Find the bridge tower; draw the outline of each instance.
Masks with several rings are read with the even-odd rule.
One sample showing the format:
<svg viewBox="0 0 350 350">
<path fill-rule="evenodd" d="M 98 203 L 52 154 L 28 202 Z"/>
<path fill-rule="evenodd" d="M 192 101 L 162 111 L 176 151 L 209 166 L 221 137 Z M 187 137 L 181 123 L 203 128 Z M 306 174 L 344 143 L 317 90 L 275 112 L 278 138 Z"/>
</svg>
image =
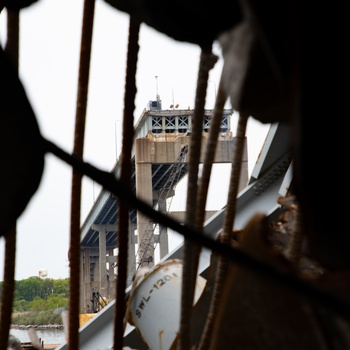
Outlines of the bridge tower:
<svg viewBox="0 0 350 350">
<path fill-rule="evenodd" d="M 134 170 L 132 181 L 136 195 L 141 198 L 160 211 L 168 211 L 166 204 L 168 198 L 174 196 L 176 184 L 186 175 L 189 156 L 188 147 L 190 140 L 194 110 L 188 109 L 179 109 L 173 106 L 169 109 L 162 109 L 162 102 L 157 93 L 157 99 L 149 102 L 135 126 L 135 138 L 132 159 Z M 117 247 L 117 213 L 119 206 L 118 199 L 103 190 L 82 226 L 82 274 L 81 309 L 88 312 L 91 307 L 92 295 L 97 293 L 107 299 L 115 296 L 115 273 L 118 256 L 113 253 Z M 128 266 L 129 272 L 129 284 L 136 267 L 144 265 L 152 266 L 154 262 L 154 246 L 158 244 L 160 259 L 168 253 L 168 233 L 166 228 L 161 227 L 156 231 L 149 228 L 155 225 L 143 214 L 136 211 L 131 214 L 129 256 Z M 218 141 L 215 158 L 215 163 L 231 163 L 233 158 L 233 148 L 235 140 L 230 130 L 232 113 L 232 109 L 225 109 L 222 117 L 221 130 Z M 201 162 L 204 158 L 204 151 L 213 114 L 213 110 L 205 110 L 203 126 Z M 248 181 L 248 168 L 247 147 L 245 146 L 241 169 L 240 190 L 244 188 Z M 184 213 L 169 213 L 183 223 Z M 112 172 L 118 177 L 120 166 L 118 159 Z M 144 250 L 134 249 L 136 245 Z M 170 181 L 172 176 L 174 181 Z"/>
</svg>

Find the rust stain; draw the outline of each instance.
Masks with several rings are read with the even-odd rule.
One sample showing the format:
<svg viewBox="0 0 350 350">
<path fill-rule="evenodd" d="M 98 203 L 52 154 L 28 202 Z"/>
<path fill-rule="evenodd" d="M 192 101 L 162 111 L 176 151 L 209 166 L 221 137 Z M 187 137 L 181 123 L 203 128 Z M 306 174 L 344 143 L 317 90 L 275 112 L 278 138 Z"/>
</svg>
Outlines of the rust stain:
<svg viewBox="0 0 350 350">
<path fill-rule="evenodd" d="M 159 342 L 160 346 L 159 349 L 162 350 L 162 338 L 164 334 L 164 329 L 160 329 L 159 332 Z"/>
</svg>

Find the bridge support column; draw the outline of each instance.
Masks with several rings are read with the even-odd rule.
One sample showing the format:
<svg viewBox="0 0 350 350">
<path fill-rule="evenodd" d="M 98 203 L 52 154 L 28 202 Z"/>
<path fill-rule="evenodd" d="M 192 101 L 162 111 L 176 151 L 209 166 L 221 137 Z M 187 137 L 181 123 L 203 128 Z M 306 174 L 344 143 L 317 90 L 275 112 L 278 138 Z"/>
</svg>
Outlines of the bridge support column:
<svg viewBox="0 0 350 350">
<path fill-rule="evenodd" d="M 81 308 L 85 314 L 92 310 L 91 300 L 91 292 L 90 283 L 91 285 L 90 276 L 90 249 L 83 249 L 82 252 L 81 260 L 82 264 L 81 274 L 83 279 L 84 279 L 82 284 L 84 293 L 83 292 L 83 297 L 82 299 L 83 303 Z"/>
<path fill-rule="evenodd" d="M 92 225 L 93 229 L 94 229 L 99 232 L 99 243 L 98 270 L 98 277 L 97 279 L 99 283 L 99 293 L 104 297 L 106 297 L 107 289 L 107 259 L 106 234 L 108 230 L 112 230 L 113 229 L 115 225 Z"/>
<path fill-rule="evenodd" d="M 99 283 L 99 279 L 97 280 L 94 278 L 97 273 L 95 273 L 99 265 L 98 262 L 98 250 L 95 248 L 82 248 L 81 253 L 81 269 L 82 281 L 80 293 L 80 311 L 83 313 L 87 313 L 92 312 L 93 305 L 91 301 L 92 295 L 93 290 L 97 288 Z"/>
<path fill-rule="evenodd" d="M 84 250 L 80 250 L 80 294 L 80 312 L 87 312 L 87 305 L 85 297 L 85 287 L 86 275 L 84 269 Z"/>
<path fill-rule="evenodd" d="M 139 247 L 138 252 L 137 260 L 141 263 L 146 255 L 148 259 L 150 256 L 153 261 L 148 261 L 147 264 L 149 267 L 153 266 L 154 257 L 153 246 L 153 226 L 148 217 L 138 211 L 137 214 L 137 224 L 138 246 Z M 152 205 L 153 201 L 152 180 L 152 168 L 150 163 L 144 163 L 140 164 L 136 162 L 136 195 L 143 200 L 151 205 Z"/>
<path fill-rule="evenodd" d="M 149 138 L 137 138 L 134 143 L 135 147 L 136 196 L 153 206 L 154 202 L 153 196 L 154 196 L 152 180 L 152 164 L 159 164 L 163 163 L 172 164 L 176 163 L 183 147 L 187 144 L 188 137 L 177 138 L 175 142 L 173 135 L 168 138 L 162 138 L 163 141 L 156 142 Z M 151 222 L 149 218 L 138 211 L 137 214 L 137 226 L 139 250 L 138 257 L 140 266 L 145 266 L 152 267 L 154 264 L 154 244 L 159 242 L 160 258 L 164 257 L 168 252 L 168 244 L 167 229 L 163 227 L 159 227 L 160 236 L 154 235 L 156 223 Z M 167 211 L 166 204 L 167 197 L 158 199 L 158 211 Z M 169 190 L 173 196 L 173 189 L 169 189 Z M 168 192 L 165 196 L 169 196 Z"/>
<path fill-rule="evenodd" d="M 107 262 L 106 257 L 107 253 L 106 248 L 106 234 L 107 230 L 105 226 L 99 230 L 99 274 L 100 288 L 99 292 L 103 297 L 107 297 L 106 292 L 107 294 Z"/>
</svg>

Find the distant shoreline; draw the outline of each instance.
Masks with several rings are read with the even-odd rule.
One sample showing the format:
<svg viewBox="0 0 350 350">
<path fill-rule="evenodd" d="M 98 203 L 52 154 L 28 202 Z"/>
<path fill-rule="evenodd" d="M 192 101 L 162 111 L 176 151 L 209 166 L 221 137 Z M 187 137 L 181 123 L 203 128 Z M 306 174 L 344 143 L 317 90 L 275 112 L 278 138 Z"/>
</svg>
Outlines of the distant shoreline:
<svg viewBox="0 0 350 350">
<path fill-rule="evenodd" d="M 23 330 L 32 328 L 41 330 L 56 329 L 64 329 L 63 324 L 45 325 L 22 325 L 12 324 L 11 327 L 13 329 L 19 329 Z"/>
</svg>

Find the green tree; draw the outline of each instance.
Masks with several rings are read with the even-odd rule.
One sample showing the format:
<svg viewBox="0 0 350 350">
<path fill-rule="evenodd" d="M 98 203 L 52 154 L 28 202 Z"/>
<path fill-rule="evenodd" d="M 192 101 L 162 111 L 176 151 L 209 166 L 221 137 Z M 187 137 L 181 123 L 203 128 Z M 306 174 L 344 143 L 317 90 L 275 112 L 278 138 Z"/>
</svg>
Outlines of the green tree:
<svg viewBox="0 0 350 350">
<path fill-rule="evenodd" d="M 15 292 L 15 300 L 18 300 L 23 299 L 28 301 L 32 301 L 36 296 L 41 296 L 42 292 L 42 288 L 43 282 L 41 278 L 39 277 L 30 277 L 30 278 L 18 281 L 16 281 Z"/>
<path fill-rule="evenodd" d="M 28 311 L 30 310 L 31 306 L 30 302 L 23 299 L 19 300 L 14 300 L 13 307 L 13 309 L 17 311 L 17 312 L 21 312 Z"/>
<path fill-rule="evenodd" d="M 66 298 L 68 298 L 69 292 L 69 278 L 64 278 L 66 279 L 61 279 L 53 280 L 53 288 L 54 294 L 60 294 Z"/>
<path fill-rule="evenodd" d="M 46 304 L 47 304 L 45 300 L 37 296 L 37 297 L 33 298 L 35 299 L 31 302 L 31 311 L 44 311 L 46 308 Z"/>
<path fill-rule="evenodd" d="M 15 291 L 13 305 L 14 303 L 13 310 L 19 312 L 39 310 L 53 310 L 59 307 L 67 307 L 68 303 L 69 287 L 69 278 L 55 280 L 47 278 L 43 279 L 39 277 L 35 276 L 22 280 L 15 281 Z M 0 298 L 2 293 L 3 282 L 0 282 Z"/>
<path fill-rule="evenodd" d="M 46 278 L 42 280 L 42 287 L 41 292 L 40 294 L 41 298 L 46 299 L 54 292 L 54 280 L 49 278 Z"/>
<path fill-rule="evenodd" d="M 59 295 L 54 294 L 50 295 L 46 302 L 46 309 L 48 310 L 50 309 L 54 309 L 62 307 L 68 307 L 67 303 L 68 299 L 64 297 L 60 294 L 60 295 Z"/>
</svg>

